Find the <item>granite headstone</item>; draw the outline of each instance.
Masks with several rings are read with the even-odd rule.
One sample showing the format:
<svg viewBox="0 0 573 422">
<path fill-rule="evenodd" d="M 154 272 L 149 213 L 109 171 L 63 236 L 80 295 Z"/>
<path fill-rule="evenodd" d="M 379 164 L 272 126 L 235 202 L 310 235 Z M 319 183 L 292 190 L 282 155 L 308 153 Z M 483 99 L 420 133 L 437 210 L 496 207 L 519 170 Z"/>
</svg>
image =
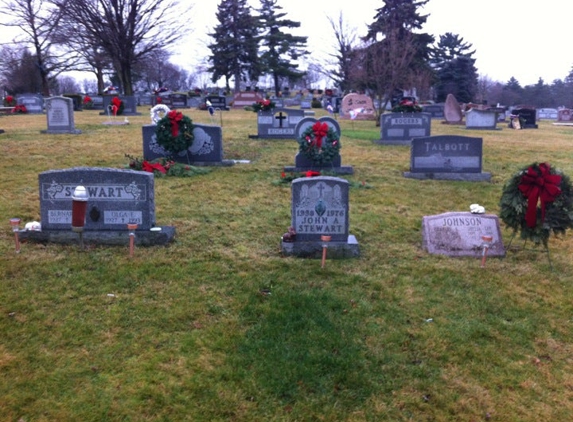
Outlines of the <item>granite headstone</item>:
<svg viewBox="0 0 573 422">
<path fill-rule="evenodd" d="M 430 136 L 431 128 L 431 117 L 429 113 L 419 112 L 421 113 L 386 113 L 381 116 L 381 139 L 374 141 L 379 144 L 396 145 L 409 145 L 412 139 L 419 137 Z"/>
<path fill-rule="evenodd" d="M 26 108 L 28 113 L 33 114 L 40 114 L 44 112 L 44 100 L 41 94 L 18 94 L 16 100 L 18 105 L 24 105 Z"/>
<path fill-rule="evenodd" d="M 47 120 L 47 130 L 41 133 L 56 134 L 81 134 L 80 130 L 75 129 L 73 106 L 73 102 L 71 98 L 63 97 L 50 97 L 45 100 L 45 104 Z"/>
<path fill-rule="evenodd" d="M 462 124 L 463 116 L 460 105 L 456 99 L 453 94 L 448 94 L 444 106 L 444 113 L 445 123 L 450 124 Z"/>
<path fill-rule="evenodd" d="M 297 125 L 304 117 L 304 111 L 299 109 L 274 108 L 273 110 L 267 111 L 260 111 L 257 116 L 257 124 L 258 132 L 257 136 L 260 138 L 275 139 L 295 139 L 295 129 Z"/>
<path fill-rule="evenodd" d="M 497 130 L 497 112 L 488 110 L 480 110 L 476 108 L 471 108 L 466 114 L 466 129 L 481 130 Z"/>
<path fill-rule="evenodd" d="M 375 120 L 374 106 L 371 97 L 364 94 L 350 93 L 342 98 L 340 109 L 340 119 L 366 120 Z"/>
</svg>

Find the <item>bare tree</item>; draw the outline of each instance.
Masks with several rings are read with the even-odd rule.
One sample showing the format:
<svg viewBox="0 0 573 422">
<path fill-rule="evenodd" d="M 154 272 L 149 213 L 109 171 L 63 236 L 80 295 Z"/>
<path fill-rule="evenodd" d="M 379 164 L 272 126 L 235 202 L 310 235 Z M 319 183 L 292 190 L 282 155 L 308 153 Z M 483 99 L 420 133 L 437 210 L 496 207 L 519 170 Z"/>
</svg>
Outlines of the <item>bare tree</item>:
<svg viewBox="0 0 573 422">
<path fill-rule="evenodd" d="M 15 30 L 16 35 L 12 43 L 29 49 L 35 61 L 35 65 L 41 81 L 41 91 L 43 95 L 49 95 L 50 85 L 50 78 L 54 78 L 60 73 L 70 69 L 76 61 L 75 54 L 67 53 L 58 48 L 54 35 L 58 28 L 62 16 L 61 9 L 53 7 L 41 0 L 2 0 L 0 4 L 0 15 L 4 15 L 7 19 L 2 21 L 1 25 Z"/>
<path fill-rule="evenodd" d="M 189 6 L 183 6 L 176 0 L 171 0 L 160 2 L 153 0 L 51 0 L 64 13 L 66 22 L 90 40 L 95 41 L 94 47 L 100 48 L 111 62 L 120 81 L 125 94 L 129 95 L 133 94 L 133 74 L 136 64 L 152 52 L 171 47 L 181 37 L 181 33 L 189 33 Z"/>
<path fill-rule="evenodd" d="M 331 17 L 327 17 L 334 34 L 336 42 L 335 46 L 336 52 L 330 55 L 334 60 L 335 69 L 327 74 L 343 93 L 349 92 L 351 85 L 351 79 L 353 54 L 353 50 L 356 48 L 358 39 L 354 30 L 349 28 L 343 19 L 342 11 L 340 11 L 337 21 Z"/>
</svg>

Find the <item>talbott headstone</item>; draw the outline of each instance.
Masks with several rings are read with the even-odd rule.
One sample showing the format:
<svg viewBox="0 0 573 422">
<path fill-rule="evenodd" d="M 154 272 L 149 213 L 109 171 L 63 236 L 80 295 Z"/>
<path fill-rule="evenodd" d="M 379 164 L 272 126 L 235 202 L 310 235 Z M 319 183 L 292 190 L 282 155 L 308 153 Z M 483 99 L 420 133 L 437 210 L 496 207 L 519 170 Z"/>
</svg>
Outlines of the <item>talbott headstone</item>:
<svg viewBox="0 0 573 422">
<path fill-rule="evenodd" d="M 537 116 L 538 120 L 557 120 L 558 116 L 558 110 L 553 108 L 541 108 L 537 110 Z"/>
<path fill-rule="evenodd" d="M 466 129 L 485 130 L 497 130 L 497 112 L 489 110 L 481 110 L 474 108 L 466 112 Z"/>
<path fill-rule="evenodd" d="M 488 244 L 487 256 L 505 257 L 505 250 L 500 229 L 499 220 L 496 215 L 482 214 L 475 214 L 468 212 L 450 212 L 442 214 L 422 217 L 422 236 L 424 249 L 430 253 L 456 257 L 467 256 L 477 258 L 482 257 L 485 245 L 482 236 L 488 236 L 493 239 Z"/>
<path fill-rule="evenodd" d="M 113 97 L 119 97 L 122 102 L 124 107 L 121 115 L 127 116 L 140 115 L 142 114 L 137 111 L 137 104 L 135 96 L 123 96 L 110 95 L 103 96 L 103 104 L 104 112 L 99 114 L 106 115 L 108 108 L 111 104 Z"/>
<path fill-rule="evenodd" d="M 353 174 L 353 166 L 341 166 L 341 156 L 339 155 L 333 160 L 331 162 L 318 164 L 309 159 L 299 151 L 295 157 L 295 166 L 284 166 L 284 172 L 302 172 L 310 170 L 321 171 L 326 171 L 338 174 Z M 330 130 L 331 128 L 340 142 L 341 133 L 340 126 L 336 120 L 329 116 L 323 116 L 317 119 L 310 117 L 306 117 L 300 120 L 295 128 L 295 139 L 298 141 L 308 129 L 318 122 L 325 123 L 328 125 Z"/>
<path fill-rule="evenodd" d="M 45 100 L 45 104 L 47 120 L 47 130 L 41 132 L 43 133 L 54 134 L 81 134 L 80 130 L 75 129 L 73 106 L 73 102 L 71 98 L 63 97 L 50 97 Z"/>
<path fill-rule="evenodd" d="M 511 110 L 513 116 L 517 115 L 519 119 L 524 123 L 520 124 L 522 129 L 537 129 L 538 127 L 536 121 L 536 117 L 537 113 L 535 108 L 531 106 L 520 106 Z"/>
<path fill-rule="evenodd" d="M 431 117 L 429 113 L 419 112 L 421 113 L 386 113 L 381 115 L 381 139 L 374 142 L 385 145 L 409 145 L 412 139 L 419 137 L 423 137 L 430 136 L 431 130 Z"/>
<path fill-rule="evenodd" d="M 445 116 L 444 111 L 445 105 L 443 104 L 428 104 L 422 106 L 422 111 L 430 114 L 431 118 L 439 119 L 443 119 Z"/>
<path fill-rule="evenodd" d="M 232 108 L 243 108 L 247 106 L 252 106 L 252 104 L 258 101 L 262 101 L 264 99 L 262 95 L 257 92 L 247 91 L 245 92 L 240 92 L 236 94 L 233 98 L 232 104 Z"/>
<path fill-rule="evenodd" d="M 297 109 L 275 108 L 273 110 L 267 111 L 260 111 L 257 116 L 257 122 L 258 132 L 257 137 L 271 139 L 295 139 L 295 129 L 297 125 L 304 117 L 304 111 Z"/>
<path fill-rule="evenodd" d="M 223 151 L 222 130 L 220 126 L 204 125 L 194 123 L 194 139 L 193 143 L 189 149 L 171 157 L 176 162 L 198 166 L 230 166 L 234 164 L 234 160 L 223 160 Z M 162 146 L 157 143 L 156 130 L 156 125 L 145 125 L 142 127 L 143 143 L 143 153 L 144 159 L 150 161 L 159 158 L 171 156 Z"/>
<path fill-rule="evenodd" d="M 40 114 L 44 112 L 44 100 L 41 94 L 19 94 L 16 99 L 18 105 L 24 105 L 26 108 L 28 113 L 35 114 Z"/>
<path fill-rule="evenodd" d="M 282 251 L 284 255 L 311 258 L 322 258 L 322 252 L 325 241 L 321 240 L 321 236 L 331 236 L 327 244 L 327 258 L 348 258 L 360 256 L 358 243 L 355 237 L 349 233 L 349 181 L 340 178 L 327 176 L 319 176 L 317 177 L 304 177 L 293 180 L 291 187 L 292 198 L 291 211 L 291 224 L 297 235 L 290 241 L 282 241 Z"/>
<path fill-rule="evenodd" d="M 460 105 L 456 99 L 452 94 L 448 94 L 444 106 L 444 113 L 445 123 L 450 124 L 462 124 L 463 118 L 462 110 Z"/>
<path fill-rule="evenodd" d="M 375 120 L 375 112 L 372 100 L 368 95 L 363 94 L 351 93 L 343 97 L 340 106 L 340 119 L 365 120 Z"/>
<path fill-rule="evenodd" d="M 139 171 L 108 168 L 81 167 L 59 170 L 50 170 L 39 174 L 41 232 L 21 232 L 28 240 L 49 241 L 60 243 L 76 243 L 78 235 L 71 230 L 72 216 L 72 196 L 76 186 L 85 186 L 88 197 L 85 223 L 83 236 L 88 243 L 115 244 L 125 244 L 129 242 L 128 223 L 137 223 L 136 244 L 149 245 L 166 243 L 173 238 L 175 231 L 173 227 L 156 228 L 155 207 L 154 178 L 152 173 Z"/>
<path fill-rule="evenodd" d="M 418 179 L 456 180 L 461 181 L 491 181 L 491 173 L 482 172 L 483 150 L 483 138 L 476 138 L 452 135 L 440 135 L 413 139 L 411 145 L 410 171 L 404 173 L 404 177 Z"/>
</svg>

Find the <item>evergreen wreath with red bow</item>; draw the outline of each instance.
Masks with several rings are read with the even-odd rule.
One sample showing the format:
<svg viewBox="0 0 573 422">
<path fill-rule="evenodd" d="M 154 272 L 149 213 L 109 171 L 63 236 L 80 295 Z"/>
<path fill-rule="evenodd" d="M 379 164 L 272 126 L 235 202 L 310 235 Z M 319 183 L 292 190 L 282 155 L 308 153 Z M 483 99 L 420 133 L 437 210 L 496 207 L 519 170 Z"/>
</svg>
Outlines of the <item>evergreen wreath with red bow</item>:
<svg viewBox="0 0 573 422">
<path fill-rule="evenodd" d="M 552 168 L 548 163 L 535 163 L 520 170 L 505 184 L 500 202 L 500 219 L 516 233 L 519 231 L 522 239 L 532 241 L 536 244 L 542 243 L 546 248 L 551 232 L 557 234 L 565 234 L 566 230 L 573 228 L 573 189 L 570 179 L 560 171 Z"/>
<path fill-rule="evenodd" d="M 193 128 L 193 124 L 190 118 L 184 115 L 180 112 L 176 110 L 171 110 L 162 118 L 157 123 L 155 132 L 158 144 L 171 154 L 177 154 L 188 149 L 188 148 L 192 146 L 194 139 Z"/>
<path fill-rule="evenodd" d="M 298 140 L 299 146 L 299 150 L 304 156 L 317 165 L 324 165 L 329 164 L 338 157 L 341 145 L 336 132 L 325 123 L 317 121 L 314 125 L 306 129 Z"/>
</svg>

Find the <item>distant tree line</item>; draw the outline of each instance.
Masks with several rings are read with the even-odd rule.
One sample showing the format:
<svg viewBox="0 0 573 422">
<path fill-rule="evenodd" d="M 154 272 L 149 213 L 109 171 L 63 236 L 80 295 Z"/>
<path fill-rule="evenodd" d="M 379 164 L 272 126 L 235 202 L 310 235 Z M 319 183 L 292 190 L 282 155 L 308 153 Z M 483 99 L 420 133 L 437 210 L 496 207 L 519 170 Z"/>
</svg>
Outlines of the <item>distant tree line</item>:
<svg viewBox="0 0 573 422">
<path fill-rule="evenodd" d="M 128 95 L 137 90 L 150 91 L 163 87 L 183 91 L 223 80 L 228 91 L 257 86 L 261 80 L 278 96 L 285 87 L 315 88 L 318 81 L 328 78 L 341 95 L 353 91 L 365 92 L 379 101 L 380 111 L 395 98 L 415 88 L 420 99 L 442 102 L 450 92 L 461 102 L 513 105 L 526 104 L 538 107 L 573 106 L 573 71 L 564 79 L 547 84 L 540 78 L 536 84 L 522 87 L 515 78 L 502 83 L 478 76 L 472 46 L 458 34 L 446 33 L 436 38 L 422 31 L 428 17 L 419 11 L 429 0 L 381 0 L 381 7 L 373 11 L 373 21 L 367 25 L 365 36 L 360 37 L 345 24 L 342 13 L 338 18 L 329 17 L 333 44 L 327 62 L 308 57 L 307 37 L 292 35 L 291 30 L 300 27 L 300 23 L 287 18 L 277 0 L 261 0 L 255 10 L 244 0 L 220 0 L 216 12 L 216 23 L 211 34 L 210 53 L 203 63 L 190 72 L 170 62 L 170 57 L 182 35 L 189 33 L 193 14 L 186 1 L 124 0 L 0 0 L 0 24 L 6 28 L 5 32 L 17 34 L 11 40 L 0 45 L 0 83 L 6 93 L 39 92 L 44 94 L 70 92 L 102 92 L 110 83 Z M 85 79 L 81 87 L 74 79 L 61 74 L 72 70 L 92 72 L 96 81 Z"/>
</svg>

